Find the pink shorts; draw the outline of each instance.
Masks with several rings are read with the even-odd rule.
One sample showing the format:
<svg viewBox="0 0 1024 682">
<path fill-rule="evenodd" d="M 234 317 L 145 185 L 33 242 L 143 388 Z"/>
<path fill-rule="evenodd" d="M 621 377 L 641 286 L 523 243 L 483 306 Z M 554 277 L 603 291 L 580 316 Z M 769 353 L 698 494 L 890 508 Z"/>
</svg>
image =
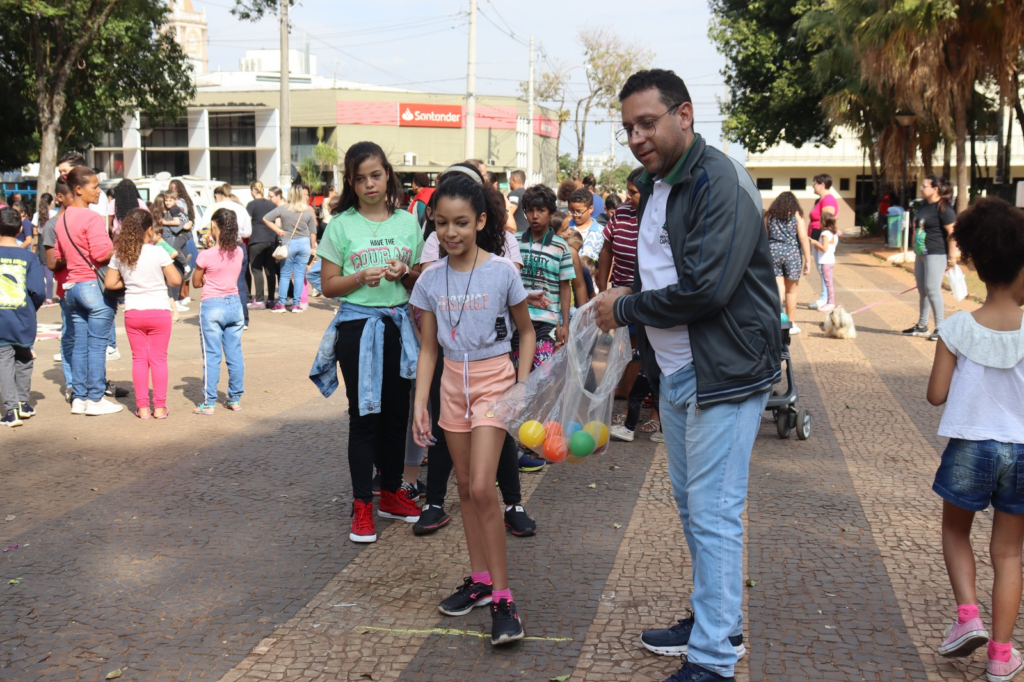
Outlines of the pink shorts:
<svg viewBox="0 0 1024 682">
<path fill-rule="evenodd" d="M 491 358 L 466 363 L 445 357 L 440 389 L 441 401 L 438 424 L 446 431 L 457 433 L 468 433 L 478 426 L 490 426 L 505 429 L 507 425 L 489 414 L 490 405 L 515 384 L 515 371 L 508 355 L 504 354 Z"/>
</svg>

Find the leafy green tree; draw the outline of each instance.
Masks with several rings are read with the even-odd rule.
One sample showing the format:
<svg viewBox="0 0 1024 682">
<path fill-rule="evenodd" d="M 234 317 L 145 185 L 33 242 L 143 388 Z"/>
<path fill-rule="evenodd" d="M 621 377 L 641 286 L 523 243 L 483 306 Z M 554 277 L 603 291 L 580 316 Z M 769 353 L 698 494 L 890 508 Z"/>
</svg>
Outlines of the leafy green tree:
<svg viewBox="0 0 1024 682">
<path fill-rule="evenodd" d="M 118 126 L 123 116 L 141 108 L 155 118 L 175 117 L 183 113 L 194 93 L 189 60 L 170 34 L 164 31 L 168 7 L 164 0 L 0 0 L 0 12 L 5 18 L 0 25 L 0 42 L 15 60 L 5 66 L 18 76 L 9 85 L 19 106 L 3 108 L 0 119 L 6 133 L 8 122 L 23 136 L 12 148 L 24 150 L 28 145 L 24 136 L 26 115 L 34 122 L 33 138 L 38 140 L 39 192 L 53 191 L 57 154 L 63 148 L 91 142 L 112 125 Z M 5 163 L 19 165 L 29 159 L 8 158 Z"/>
<path fill-rule="evenodd" d="M 561 153 L 558 158 L 558 171 L 557 178 L 559 182 L 565 179 L 576 179 L 579 175 L 577 159 L 568 153 Z"/>
<path fill-rule="evenodd" d="M 598 180 L 598 190 L 604 192 L 614 192 L 625 191 L 627 178 L 634 166 L 627 163 L 623 163 L 616 167 L 604 170 L 601 174 Z"/>
<path fill-rule="evenodd" d="M 820 107 L 826 89 L 812 76 L 811 63 L 815 51 L 809 48 L 807 40 L 798 38 L 796 23 L 814 4 L 811 0 L 710 0 L 713 17 L 709 34 L 728 61 L 724 73 L 730 96 L 721 108 L 726 118 L 724 129 L 726 136 L 752 152 L 761 152 L 781 141 L 799 147 L 807 143 L 832 144 L 832 139 L 828 123 Z"/>
</svg>

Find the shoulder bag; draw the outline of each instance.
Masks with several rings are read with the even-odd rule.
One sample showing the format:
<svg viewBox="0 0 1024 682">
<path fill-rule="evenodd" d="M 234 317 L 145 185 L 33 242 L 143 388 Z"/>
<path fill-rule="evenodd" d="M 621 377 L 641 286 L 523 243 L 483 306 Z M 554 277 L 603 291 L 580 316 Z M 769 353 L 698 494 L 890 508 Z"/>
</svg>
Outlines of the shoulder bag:
<svg viewBox="0 0 1024 682">
<path fill-rule="evenodd" d="M 105 277 L 110 267 L 104 266 L 97 267 L 86 257 L 73 240 L 66 224 L 66 211 L 62 216 L 63 225 L 69 241 L 76 251 L 95 273 L 99 288 L 102 294 L 107 295 L 107 289 L 105 283 Z"/>
<path fill-rule="evenodd" d="M 289 255 L 288 243 L 282 243 L 276 247 L 272 254 L 275 260 L 281 261 L 287 259 Z M 299 225 L 299 223 L 304 216 L 304 213 L 299 215 L 289 241 L 293 239 Z"/>
</svg>

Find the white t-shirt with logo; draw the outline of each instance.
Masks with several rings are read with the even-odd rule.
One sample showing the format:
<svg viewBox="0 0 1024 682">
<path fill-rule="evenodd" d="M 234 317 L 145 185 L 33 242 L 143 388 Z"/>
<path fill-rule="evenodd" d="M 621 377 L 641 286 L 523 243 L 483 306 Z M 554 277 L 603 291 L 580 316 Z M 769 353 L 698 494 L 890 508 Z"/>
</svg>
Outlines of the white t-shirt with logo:
<svg viewBox="0 0 1024 682">
<path fill-rule="evenodd" d="M 637 244 L 637 259 L 644 291 L 658 290 L 678 283 L 679 279 L 666 228 L 667 204 L 672 185 L 655 179 L 652 196 L 646 204 L 639 228 Z M 692 353 L 687 325 L 681 325 L 665 329 L 644 326 L 651 347 L 654 351 L 658 365 L 664 375 L 668 376 L 692 363 Z"/>
</svg>

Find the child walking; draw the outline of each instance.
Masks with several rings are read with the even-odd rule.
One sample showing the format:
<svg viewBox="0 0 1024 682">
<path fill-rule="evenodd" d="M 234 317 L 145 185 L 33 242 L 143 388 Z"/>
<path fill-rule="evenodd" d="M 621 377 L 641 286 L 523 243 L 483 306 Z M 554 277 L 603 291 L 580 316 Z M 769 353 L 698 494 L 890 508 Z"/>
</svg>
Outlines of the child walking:
<svg viewBox="0 0 1024 682">
<path fill-rule="evenodd" d="M 497 503 L 494 483 L 506 432 L 505 425 L 490 415 L 490 404 L 515 383 L 516 373 L 509 357 L 512 323 L 519 331 L 521 342 L 520 380 L 526 380 L 532 366 L 536 339 L 526 300 L 527 294 L 514 263 L 496 255 L 504 249 L 503 216 L 488 215 L 484 188 L 468 177 L 458 176 L 446 180 L 435 192 L 434 220 L 438 237 L 448 255 L 424 270 L 413 291 L 410 303 L 423 311 L 414 410 L 414 438 L 422 448 L 433 444 L 428 401 L 440 343 L 444 353 L 439 420 L 455 467 L 472 575 L 437 608 L 449 617 L 467 614 L 476 606 L 491 605 L 492 627 L 491 644 L 498 645 L 521 639 L 525 636 L 509 586 L 502 508 Z"/>
<path fill-rule="evenodd" d="M 819 263 L 827 294 L 827 300 L 826 304 L 818 307 L 819 312 L 828 313 L 835 308 L 833 273 L 836 260 L 835 254 L 839 236 L 835 215 L 825 214 L 820 219 L 821 233 L 819 239 L 811 241 L 812 246 L 820 252 Z"/>
<path fill-rule="evenodd" d="M 971 260 L 987 289 L 986 301 L 976 312 L 958 312 L 943 323 L 926 396 L 932 405 L 946 405 L 937 434 L 949 438 L 932 489 L 943 499 L 942 550 L 957 606 L 957 616 L 937 651 L 945 657 L 965 657 L 988 641 L 987 679 L 991 682 L 1009 681 L 1024 669 L 1021 654 L 1010 643 L 1021 601 L 1022 579 L 1021 553 L 1024 542 L 1024 416 L 1024 330 L 1021 307 L 1024 303 L 1024 212 L 998 198 L 984 198 L 958 217 L 953 235 L 965 260 Z M 993 632 L 991 642 L 979 615 L 975 583 L 976 567 L 970 537 L 974 515 L 991 505 L 994 509 L 990 550 L 994 576 L 991 611 Z"/>
<path fill-rule="evenodd" d="M 30 404 L 31 377 L 33 369 L 33 345 L 36 332 L 36 313 L 44 300 L 44 284 L 42 267 L 35 255 L 25 248 L 18 246 L 16 237 L 22 229 L 21 218 L 16 210 L 6 207 L 0 210 L 0 394 L 3 400 L 3 413 L 0 417 L 0 424 L 7 427 L 16 427 L 36 413 Z"/>
<path fill-rule="evenodd" d="M 167 295 L 167 286 L 180 286 L 181 278 L 170 254 L 154 242 L 159 238 L 152 215 L 146 209 L 132 209 L 121 221 L 119 236 L 105 281 L 107 290 L 125 289 L 125 325 L 132 352 L 132 373 L 136 402 L 136 416 L 142 419 L 165 419 L 169 413 L 166 404 L 168 377 L 167 354 L 172 325 L 171 300 Z M 153 399 L 151 412 L 149 395 L 150 375 L 153 383 Z"/>
<path fill-rule="evenodd" d="M 199 254 L 192 280 L 192 286 L 203 289 L 200 306 L 200 330 L 204 361 L 204 400 L 193 409 L 193 414 L 212 415 L 215 410 L 222 354 L 226 361 L 229 377 L 226 406 L 230 411 L 241 411 L 240 398 L 244 390 L 244 365 L 241 341 L 244 323 L 244 316 L 237 286 L 245 254 L 238 238 L 237 218 L 231 209 L 217 209 L 212 215 L 211 234 L 216 243 L 215 248 L 208 248 Z"/>
</svg>

